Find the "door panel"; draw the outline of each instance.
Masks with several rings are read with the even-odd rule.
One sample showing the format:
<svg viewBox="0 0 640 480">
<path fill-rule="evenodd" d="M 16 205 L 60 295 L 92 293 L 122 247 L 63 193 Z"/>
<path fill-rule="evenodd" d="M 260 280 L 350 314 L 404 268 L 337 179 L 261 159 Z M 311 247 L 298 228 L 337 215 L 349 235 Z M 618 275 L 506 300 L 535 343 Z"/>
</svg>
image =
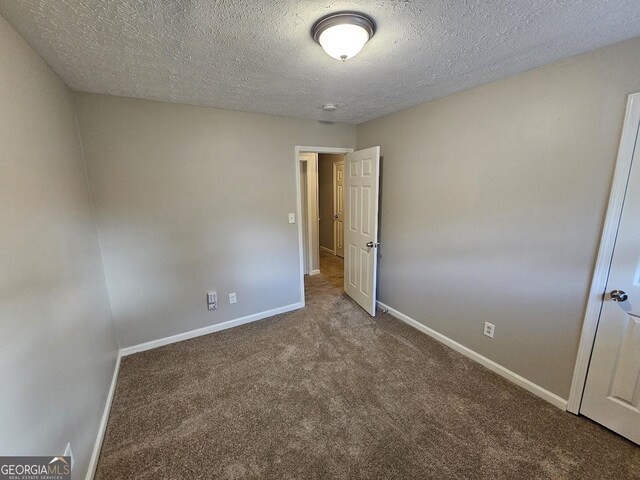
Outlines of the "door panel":
<svg viewBox="0 0 640 480">
<path fill-rule="evenodd" d="M 364 295 L 368 297 L 371 293 L 370 277 L 370 273 L 369 269 L 371 252 L 364 248 L 360 249 L 360 274 L 359 278 L 360 282 L 360 292 Z"/>
<path fill-rule="evenodd" d="M 348 278 L 349 288 L 358 288 L 358 282 L 356 276 L 357 268 L 357 264 L 356 260 L 358 253 L 358 251 L 355 245 L 349 245 L 348 252 L 347 261 L 344 263 L 348 265 L 348 275 L 344 278 Z"/>
<path fill-rule="evenodd" d="M 348 195 L 345 199 L 345 209 L 347 213 L 345 237 L 346 252 L 345 263 L 345 291 L 371 315 L 375 317 L 376 301 L 376 288 L 378 229 L 379 173 L 380 147 L 374 147 L 348 154 L 346 158 Z"/>
<path fill-rule="evenodd" d="M 640 318 L 628 313 L 625 317 L 621 334 L 620 348 L 618 352 L 613 373 L 612 384 L 609 396 L 633 408 L 637 411 L 640 403 L 640 390 L 639 386 L 640 374 Z"/>
<path fill-rule="evenodd" d="M 593 350 L 580 412 L 637 443 L 640 443 L 640 284 L 637 279 L 640 268 L 640 193 L 640 162 L 639 157 L 640 145 L 636 135 L 636 145 L 616 241 Z M 612 295 L 614 290 L 621 290 L 625 295 Z"/>
<path fill-rule="evenodd" d="M 349 186 L 349 201 L 347 202 L 349 206 L 348 211 L 349 211 L 348 222 L 348 228 L 351 233 L 358 233 L 358 224 L 359 218 L 357 214 L 359 206 L 360 201 L 359 194 L 359 188 L 356 186 Z"/>
<path fill-rule="evenodd" d="M 372 188 L 369 186 L 362 186 L 360 191 L 362 196 L 361 232 L 360 230 L 361 235 L 369 236 L 372 234 L 371 221 L 372 223 L 371 214 L 371 205 L 372 201 L 371 197 L 372 193 Z"/>
<path fill-rule="evenodd" d="M 344 257 L 344 161 L 334 163 L 334 236 L 335 254 L 340 257 Z"/>
</svg>

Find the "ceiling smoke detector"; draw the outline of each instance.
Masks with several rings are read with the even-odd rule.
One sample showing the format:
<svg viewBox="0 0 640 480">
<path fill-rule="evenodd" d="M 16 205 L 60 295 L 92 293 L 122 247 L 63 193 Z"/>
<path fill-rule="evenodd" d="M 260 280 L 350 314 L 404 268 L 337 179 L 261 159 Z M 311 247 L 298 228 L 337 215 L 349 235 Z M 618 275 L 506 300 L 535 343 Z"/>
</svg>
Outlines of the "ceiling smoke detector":
<svg viewBox="0 0 640 480">
<path fill-rule="evenodd" d="M 338 105 L 334 103 L 330 103 L 322 105 L 322 110 L 326 111 L 327 112 L 334 112 L 338 107 Z"/>
<path fill-rule="evenodd" d="M 354 56 L 360 52 L 369 39 L 373 37 L 376 27 L 374 21 L 369 17 L 363 14 L 355 12 L 339 12 L 324 17 L 319 20 L 313 25 L 311 33 L 314 40 L 321 45 L 327 54 L 336 59 L 344 61 Z"/>
</svg>

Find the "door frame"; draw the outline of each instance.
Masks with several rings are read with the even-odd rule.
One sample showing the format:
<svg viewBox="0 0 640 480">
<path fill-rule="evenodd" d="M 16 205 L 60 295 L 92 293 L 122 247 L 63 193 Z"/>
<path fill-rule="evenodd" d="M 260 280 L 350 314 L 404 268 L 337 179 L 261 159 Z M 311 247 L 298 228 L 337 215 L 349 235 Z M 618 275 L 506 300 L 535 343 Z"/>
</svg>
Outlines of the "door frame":
<svg viewBox="0 0 640 480">
<path fill-rule="evenodd" d="M 306 161 L 300 159 L 299 163 L 300 171 L 300 177 L 301 203 L 302 201 L 300 216 L 299 214 L 298 222 L 302 225 L 303 245 L 309 245 L 308 238 L 308 199 L 308 174 L 307 176 L 308 165 Z M 309 265 L 310 265 L 309 256 L 309 248 L 302 250 L 304 270 L 304 274 L 309 274 L 310 270 Z"/>
<path fill-rule="evenodd" d="M 311 146 L 302 146 L 296 145 L 294 149 L 295 180 L 296 184 L 296 210 L 298 242 L 299 273 L 300 281 L 300 290 L 301 294 L 300 301 L 304 307 L 305 303 L 304 282 L 304 249 L 302 225 L 301 218 L 302 206 L 301 185 L 300 187 L 301 178 L 299 154 L 303 152 L 307 152 L 321 154 L 321 153 L 334 154 L 346 154 L 354 152 L 355 148 L 333 147 Z"/>
<path fill-rule="evenodd" d="M 636 143 L 640 128 L 640 93 L 628 95 L 628 100 L 620 144 L 618 152 L 612 186 L 598 253 L 586 307 L 584 319 L 567 407 L 567 411 L 578 414 L 581 406 L 592 351 L 595 340 L 615 245 Z"/>
<path fill-rule="evenodd" d="M 304 251 L 303 249 L 304 263 L 304 273 L 307 275 L 316 275 L 320 273 L 319 264 L 319 201 L 318 154 L 314 152 L 301 152 L 299 155 L 301 174 L 301 181 L 300 181 L 302 208 L 299 222 L 302 224 Z M 303 158 L 304 154 L 313 157 L 313 162 L 308 158 Z M 305 175 L 302 174 L 303 166 Z M 312 183 L 315 179 L 315 185 Z"/>
</svg>

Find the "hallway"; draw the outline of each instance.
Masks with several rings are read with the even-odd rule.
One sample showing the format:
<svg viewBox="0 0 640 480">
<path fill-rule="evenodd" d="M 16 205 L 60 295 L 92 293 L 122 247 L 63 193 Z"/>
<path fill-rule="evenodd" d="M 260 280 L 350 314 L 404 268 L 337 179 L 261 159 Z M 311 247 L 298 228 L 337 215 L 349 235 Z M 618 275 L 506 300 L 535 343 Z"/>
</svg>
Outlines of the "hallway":
<svg viewBox="0 0 640 480">
<path fill-rule="evenodd" d="M 334 255 L 324 250 L 320 250 L 319 254 L 320 258 L 320 266 L 321 276 L 333 285 L 339 288 L 343 288 L 344 276 L 344 262 L 343 258 Z M 306 277 L 305 282 L 310 277 Z"/>
</svg>

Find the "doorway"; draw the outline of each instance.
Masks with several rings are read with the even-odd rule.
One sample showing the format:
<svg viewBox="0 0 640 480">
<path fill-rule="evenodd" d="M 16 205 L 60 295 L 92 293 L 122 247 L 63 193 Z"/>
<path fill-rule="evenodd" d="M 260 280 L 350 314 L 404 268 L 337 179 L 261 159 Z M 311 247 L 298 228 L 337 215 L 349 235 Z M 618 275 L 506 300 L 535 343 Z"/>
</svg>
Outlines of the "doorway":
<svg viewBox="0 0 640 480">
<path fill-rule="evenodd" d="M 354 152 L 353 149 L 295 146 L 295 159 L 297 196 L 301 303 L 305 305 L 305 275 L 311 276 L 321 274 L 321 232 L 320 189 L 327 200 L 327 208 L 323 209 L 326 242 L 322 251 L 326 259 L 329 254 L 340 264 L 343 273 L 344 291 L 370 315 L 375 317 L 377 302 L 378 225 L 380 168 L 380 147 L 376 146 Z M 330 181 L 322 188 L 319 184 L 320 164 L 323 160 L 327 162 Z M 322 159 L 323 154 L 333 155 Z"/>
<path fill-rule="evenodd" d="M 344 163 L 345 153 L 299 152 L 301 205 L 300 221 L 302 226 L 304 275 L 316 275 L 320 273 L 320 251 L 343 258 L 344 254 Z"/>
<path fill-rule="evenodd" d="M 339 257 L 344 258 L 344 154 L 318 154 L 318 188 L 319 210 L 319 249 Z"/>
<path fill-rule="evenodd" d="M 313 276 L 321 273 L 321 250 L 324 256 L 329 253 L 335 256 L 336 248 L 334 243 L 335 239 L 334 226 L 333 162 L 344 162 L 344 156 L 354 150 L 350 148 L 328 147 L 307 147 L 297 146 L 295 150 L 298 203 L 300 267 L 300 276 L 301 300 L 304 304 L 304 279 L 306 275 Z M 327 182 L 327 169 L 329 173 Z"/>
</svg>

